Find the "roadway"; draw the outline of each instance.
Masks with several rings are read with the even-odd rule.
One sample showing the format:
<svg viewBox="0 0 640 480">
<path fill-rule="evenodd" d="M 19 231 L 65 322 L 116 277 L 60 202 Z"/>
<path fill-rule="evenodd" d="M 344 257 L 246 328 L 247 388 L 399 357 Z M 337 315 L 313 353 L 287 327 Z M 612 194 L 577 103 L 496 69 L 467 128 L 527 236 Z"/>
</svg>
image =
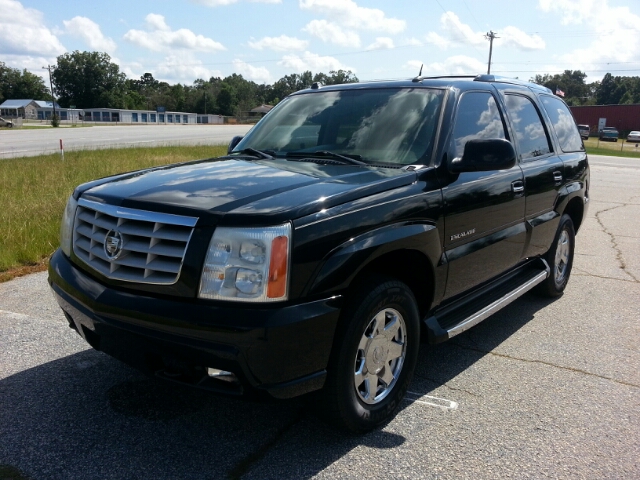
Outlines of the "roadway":
<svg viewBox="0 0 640 480">
<path fill-rule="evenodd" d="M 105 355 L 89 348 L 69 327 L 48 289 L 45 272 L 0 284 L 0 466 L 0 473 L 17 469 L 30 479 L 208 478 L 357 479 L 405 478 L 446 479 L 545 478 L 640 478 L 640 232 L 640 160 L 592 156 L 591 199 L 588 217 L 578 235 L 573 273 L 564 296 L 552 301 L 528 294 L 475 327 L 444 344 L 422 348 L 414 381 L 401 411 L 387 427 L 363 436 L 348 436 L 325 425 L 313 415 L 314 403 L 309 398 L 260 405 L 172 387 L 145 377 Z"/>
<path fill-rule="evenodd" d="M 252 125 L 203 125 L 183 124 L 181 125 L 115 125 L 84 127 L 62 127 L 58 128 L 42 127 L 35 129 L 0 129 L 0 159 L 47 154 L 59 152 L 61 139 L 65 150 L 117 148 L 136 146 L 195 145 L 227 145 L 233 136 L 246 134 Z"/>
</svg>

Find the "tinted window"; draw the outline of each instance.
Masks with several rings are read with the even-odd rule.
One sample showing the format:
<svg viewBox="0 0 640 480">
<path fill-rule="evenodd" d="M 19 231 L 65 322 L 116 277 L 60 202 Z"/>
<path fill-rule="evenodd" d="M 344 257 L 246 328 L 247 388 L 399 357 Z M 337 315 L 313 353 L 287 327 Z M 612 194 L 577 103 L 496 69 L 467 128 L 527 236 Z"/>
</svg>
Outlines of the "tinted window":
<svg viewBox="0 0 640 480">
<path fill-rule="evenodd" d="M 454 157 L 462 157 L 466 142 L 473 139 L 506 139 L 505 130 L 501 115 L 497 107 L 494 97 L 489 92 L 468 92 L 463 95 L 458 105 L 458 109 L 456 117 L 452 140 L 452 148 L 455 150 Z"/>
<path fill-rule="evenodd" d="M 566 104 L 559 99 L 554 97 L 544 95 L 540 97 L 546 111 L 550 118 L 559 141 L 561 149 L 565 152 L 584 151 L 582 141 L 574 120 Z M 582 129 L 588 130 L 588 126 L 580 125 Z"/>
<path fill-rule="evenodd" d="M 329 151 L 345 155 L 354 155 L 366 162 L 377 163 L 410 164 L 427 161 L 431 152 L 444 91 L 421 88 L 381 88 L 377 89 L 353 89 L 341 91 L 320 91 L 289 97 L 272 110 L 236 147 L 236 152 L 245 148 L 255 148 L 259 150 L 272 150 L 279 156 L 294 153 Z"/>
<path fill-rule="evenodd" d="M 537 110 L 530 99 L 526 97 L 517 95 L 506 95 L 506 103 L 507 109 L 515 130 L 520 151 L 521 158 L 525 160 L 548 154 L 552 151 L 550 144 L 541 119 Z"/>
</svg>

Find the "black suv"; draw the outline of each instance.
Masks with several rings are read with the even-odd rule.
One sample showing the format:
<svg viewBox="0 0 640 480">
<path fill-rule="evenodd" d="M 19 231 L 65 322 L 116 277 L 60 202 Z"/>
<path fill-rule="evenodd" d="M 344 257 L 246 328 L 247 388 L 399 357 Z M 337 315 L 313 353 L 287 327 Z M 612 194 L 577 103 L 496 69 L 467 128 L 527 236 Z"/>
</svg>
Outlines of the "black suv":
<svg viewBox="0 0 640 480">
<path fill-rule="evenodd" d="M 160 378 L 233 395 L 263 395 L 286 398 L 316 391 L 316 405 L 329 418 L 354 431 L 366 431 L 387 422 L 399 408 L 413 374 L 421 338 L 430 343 L 442 342 L 468 329 L 533 288 L 551 297 L 563 293 L 571 272 L 576 232 L 584 220 L 588 200 L 589 164 L 578 130 L 566 104 L 544 87 L 483 75 L 469 78 L 424 78 L 402 81 L 326 86 L 316 84 L 283 100 L 243 138 L 234 138 L 226 156 L 117 175 L 78 186 L 68 201 L 61 228 L 61 247 L 50 260 L 49 282 L 70 324 L 92 346 Z"/>
</svg>

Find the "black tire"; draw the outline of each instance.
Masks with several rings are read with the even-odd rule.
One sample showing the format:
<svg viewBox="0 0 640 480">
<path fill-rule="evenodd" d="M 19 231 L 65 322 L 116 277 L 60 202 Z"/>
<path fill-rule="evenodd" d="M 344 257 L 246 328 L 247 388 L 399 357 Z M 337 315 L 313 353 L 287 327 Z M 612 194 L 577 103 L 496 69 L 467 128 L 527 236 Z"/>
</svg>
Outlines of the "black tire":
<svg viewBox="0 0 640 480">
<path fill-rule="evenodd" d="M 537 286 L 536 293 L 549 297 L 557 297 L 561 295 L 565 289 L 569 279 L 572 268 L 575 245 L 575 232 L 572 220 L 568 215 L 564 214 L 561 218 L 559 226 L 553 243 L 551 247 L 544 257 L 551 269 L 551 274 L 545 281 Z"/>
<path fill-rule="evenodd" d="M 397 412 L 405 395 L 416 365 L 420 339 L 419 315 L 415 299 L 410 289 L 403 283 L 387 277 L 374 277 L 360 287 L 344 309 L 336 334 L 325 387 L 320 394 L 322 413 L 329 421 L 354 433 L 364 433 L 385 424 L 392 419 Z M 370 385 L 375 382 L 375 388 Z"/>
</svg>

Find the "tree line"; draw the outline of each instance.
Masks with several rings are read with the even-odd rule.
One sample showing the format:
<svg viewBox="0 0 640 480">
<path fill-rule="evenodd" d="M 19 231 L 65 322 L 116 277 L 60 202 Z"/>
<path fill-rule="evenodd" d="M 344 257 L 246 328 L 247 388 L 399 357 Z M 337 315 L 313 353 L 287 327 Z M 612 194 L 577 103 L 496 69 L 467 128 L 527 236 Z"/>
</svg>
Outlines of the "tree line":
<svg viewBox="0 0 640 480">
<path fill-rule="evenodd" d="M 640 76 L 630 77 L 612 76 L 611 73 L 606 73 L 602 80 L 589 83 L 585 82 L 587 74 L 579 70 L 566 70 L 561 74 L 549 75 L 551 74 L 537 75 L 528 81 L 550 88 L 555 93 L 559 90 L 564 94 L 564 98 L 568 105 L 572 106 L 591 105 L 634 104 L 640 103 Z"/>
<path fill-rule="evenodd" d="M 52 75 L 53 88 L 57 101 L 62 107 L 93 108 L 97 107 L 153 110 L 164 106 L 166 110 L 239 116 L 262 104 L 274 105 L 291 93 L 309 87 L 316 81 L 325 85 L 358 82 L 358 78 L 350 71 L 340 70 L 313 74 L 310 70 L 297 74 L 286 75 L 271 85 L 257 84 L 235 73 L 224 78 L 196 79 L 192 85 L 172 84 L 156 80 L 151 73 L 146 73 L 138 79 L 128 79 L 107 53 L 99 52 L 75 51 L 58 56 Z M 640 104 L 640 77 L 618 77 L 607 73 L 600 82 L 585 83 L 586 74 L 579 70 L 566 70 L 561 74 L 544 74 L 533 77 L 529 81 L 548 87 L 554 92 L 563 91 L 565 100 L 570 105 Z M 32 99 L 51 100 L 49 89 L 41 77 L 28 71 L 11 68 L 0 62 L 0 102 L 9 99 Z"/>
<path fill-rule="evenodd" d="M 59 55 L 52 73 L 52 83 L 57 102 L 61 107 L 88 108 L 114 108 L 155 110 L 159 106 L 171 111 L 218 114 L 229 116 L 242 116 L 254 108 L 263 104 L 274 105 L 291 93 L 309 87 L 316 81 L 326 85 L 359 82 L 358 78 L 350 71 L 340 70 L 314 74 L 309 71 L 298 74 L 287 75 L 270 85 L 257 84 L 235 73 L 224 78 L 196 79 L 192 85 L 172 84 L 155 79 L 151 73 L 146 73 L 138 79 L 128 79 L 106 52 L 75 52 Z M 52 99 L 41 77 L 24 70 L 12 69 L 0 62 L 0 100 L 12 98 Z"/>
</svg>

